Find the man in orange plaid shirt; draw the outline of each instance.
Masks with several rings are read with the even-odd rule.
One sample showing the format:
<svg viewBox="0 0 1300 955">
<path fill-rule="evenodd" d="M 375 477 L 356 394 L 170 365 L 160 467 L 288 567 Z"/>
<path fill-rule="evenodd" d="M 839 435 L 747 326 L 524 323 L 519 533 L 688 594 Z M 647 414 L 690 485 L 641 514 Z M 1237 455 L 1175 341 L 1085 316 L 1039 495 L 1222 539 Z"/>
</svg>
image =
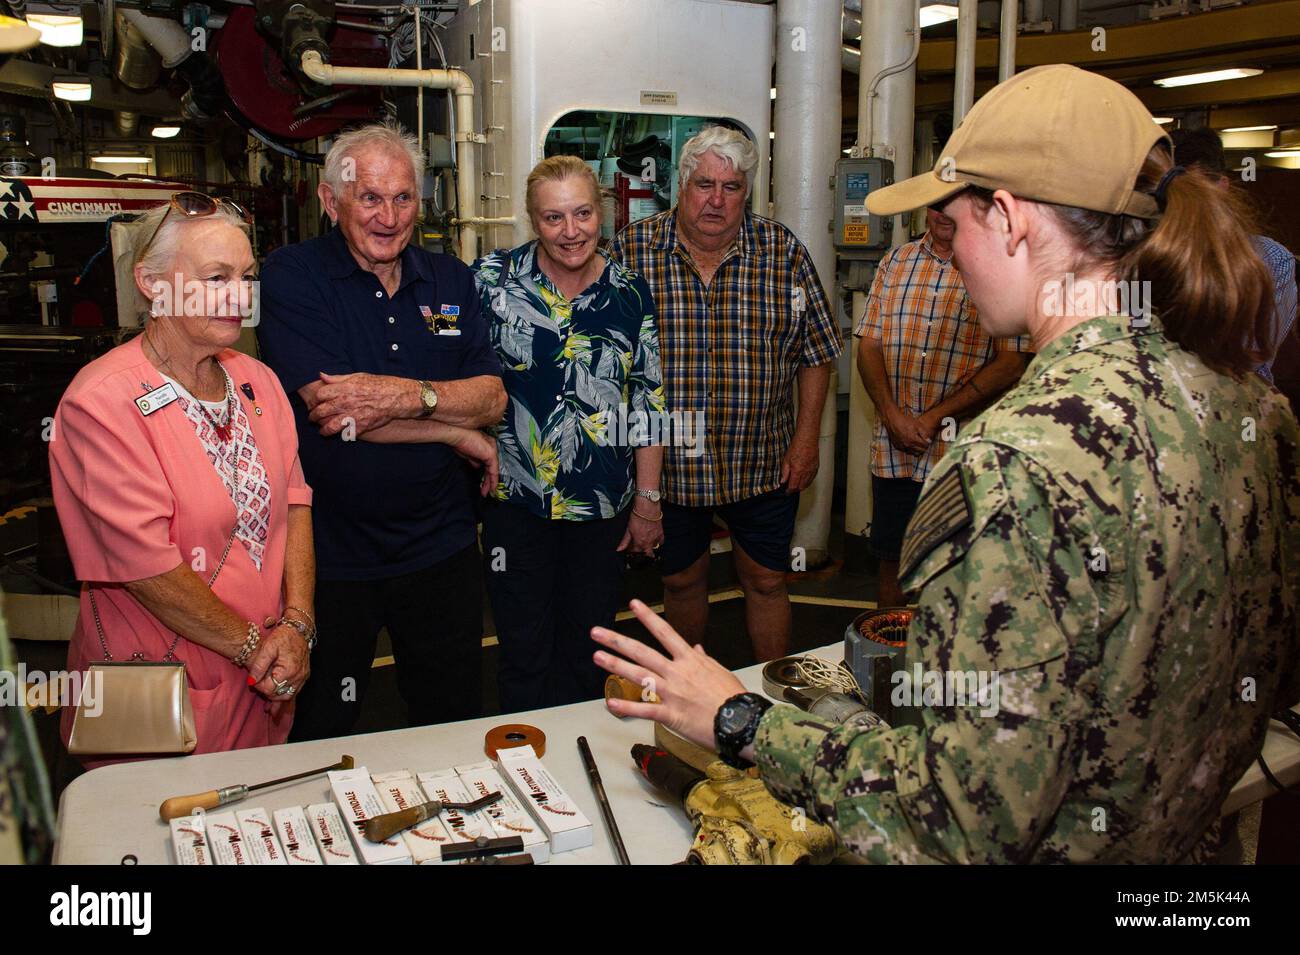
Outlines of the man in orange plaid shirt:
<svg viewBox="0 0 1300 955">
<path fill-rule="evenodd" d="M 952 259 L 953 221 L 933 208 L 927 211 L 927 233 L 920 239 L 893 249 L 878 266 L 863 316 L 854 332 L 860 336 L 857 368 L 878 415 L 871 462 L 873 507 L 869 547 L 879 562 L 880 581 L 877 603 L 882 607 L 902 605 L 903 599 L 898 580 L 899 557 L 906 527 L 914 511 L 925 479 L 955 436 L 959 422 L 971 418 L 1019 380 L 1028 362 L 1028 338 L 994 339 L 984 332 Z"/>
</svg>

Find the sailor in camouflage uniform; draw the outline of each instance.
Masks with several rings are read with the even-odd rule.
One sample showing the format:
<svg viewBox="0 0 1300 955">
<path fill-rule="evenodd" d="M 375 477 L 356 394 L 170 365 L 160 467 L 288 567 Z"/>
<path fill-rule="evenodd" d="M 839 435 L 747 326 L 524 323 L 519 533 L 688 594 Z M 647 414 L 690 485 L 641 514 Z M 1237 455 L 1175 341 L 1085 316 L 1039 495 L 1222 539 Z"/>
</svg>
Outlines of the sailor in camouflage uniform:
<svg viewBox="0 0 1300 955">
<path fill-rule="evenodd" d="M 1008 283 L 993 281 L 1004 268 L 1014 284 L 1018 239 L 980 232 L 973 216 L 1003 195 L 1001 223 L 1015 223 L 1017 197 L 1126 218 L 1127 248 L 1157 232 L 1132 223 L 1167 216 L 1170 228 L 1207 204 L 1224 232 L 1181 238 L 1242 267 L 1235 289 L 1248 304 L 1222 322 L 1201 321 L 1178 276 L 1163 275 L 1153 303 L 1177 328 L 1140 309 L 1071 321 L 1035 318 L 1037 353 L 1020 383 L 963 431 L 927 481 L 904 545 L 899 577 L 919 602 L 908 634 L 907 671 L 992 673 L 997 702 L 922 706 L 918 726 L 832 726 L 790 706 L 759 707 L 741 756 L 754 759 L 770 791 L 834 826 L 846 847 L 872 862 L 1170 862 L 1203 860 L 1214 848 L 1220 806 L 1260 749 L 1271 713 L 1300 701 L 1300 427 L 1282 395 L 1249 372 L 1251 334 L 1266 316 L 1267 284 L 1244 253 L 1247 234 L 1209 181 L 1171 166 L 1160 131 L 1135 96 L 1109 80 L 1065 65 L 1027 70 L 985 95 L 951 139 L 934 171 L 877 193 L 867 200 L 875 215 L 940 204 L 959 221 L 957 257 L 984 322 L 1006 322 L 1009 306 L 985 307 Z M 610 703 L 615 713 L 656 718 L 725 755 L 737 742 L 723 717 L 748 705 L 736 680 L 637 605 L 637 614 L 668 649 L 671 659 L 602 630 L 594 638 L 635 662 L 597 653 L 606 669 L 653 683 L 661 704 Z M 1033 145 L 1069 143 L 1079 168 L 1053 168 L 1052 149 Z M 1160 273 L 1156 258 L 1137 259 L 1137 276 Z"/>
</svg>

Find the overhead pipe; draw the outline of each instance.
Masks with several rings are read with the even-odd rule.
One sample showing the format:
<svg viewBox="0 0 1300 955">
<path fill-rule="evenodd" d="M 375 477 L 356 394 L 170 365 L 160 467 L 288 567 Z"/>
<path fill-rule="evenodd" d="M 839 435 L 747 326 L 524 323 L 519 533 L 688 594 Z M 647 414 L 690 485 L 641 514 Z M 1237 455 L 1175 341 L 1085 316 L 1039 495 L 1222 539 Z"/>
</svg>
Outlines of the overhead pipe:
<svg viewBox="0 0 1300 955">
<path fill-rule="evenodd" d="M 959 0 L 955 60 L 953 128 L 958 126 L 973 104 L 974 92 L 975 55 L 977 32 L 978 0 Z"/>
<path fill-rule="evenodd" d="M 114 48 L 115 74 L 123 84 L 135 90 L 149 89 L 157 83 L 161 70 L 160 59 L 141 32 L 118 11 L 114 21 L 115 41 Z"/>
<path fill-rule="evenodd" d="M 184 79 L 189 88 L 182 101 L 183 110 L 187 118 L 199 122 L 207 122 L 219 116 L 224 109 L 226 97 L 224 82 L 216 66 L 205 53 L 196 52 L 191 45 L 191 35 L 176 21 L 147 15 L 138 10 L 128 9 L 120 12 L 128 24 L 137 30 L 159 55 L 165 68 L 175 71 Z"/>
<path fill-rule="evenodd" d="M 1018 26 L 1018 0 L 1001 0 L 1001 10 L 998 77 L 999 84 L 1015 74 L 1016 47 Z"/>
<path fill-rule="evenodd" d="M 462 226 L 459 237 L 460 256 L 467 264 L 477 258 L 477 231 L 471 227 L 489 222 L 478 216 L 478 196 L 476 158 L 471 145 L 484 142 L 484 136 L 473 132 L 473 107 L 474 85 L 467 73 L 453 69 L 402 69 L 336 66 L 325 62 L 318 50 L 308 49 L 302 53 L 300 62 L 303 75 L 323 86 L 343 85 L 366 86 L 407 87 L 452 91 L 455 99 L 455 123 L 456 161 L 458 166 L 457 187 L 457 201 L 460 217 L 455 222 Z"/>
</svg>

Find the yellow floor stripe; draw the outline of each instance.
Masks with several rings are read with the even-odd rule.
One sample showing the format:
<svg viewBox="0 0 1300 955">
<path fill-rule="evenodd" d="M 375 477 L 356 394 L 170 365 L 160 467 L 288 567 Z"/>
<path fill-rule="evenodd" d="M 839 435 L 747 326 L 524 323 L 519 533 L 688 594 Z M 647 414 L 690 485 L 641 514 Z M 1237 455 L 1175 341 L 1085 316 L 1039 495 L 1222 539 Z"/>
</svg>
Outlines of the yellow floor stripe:
<svg viewBox="0 0 1300 955">
<path fill-rule="evenodd" d="M 824 597 L 790 594 L 791 603 L 825 606 L 865 609 L 877 609 L 877 602 L 857 600 L 845 598 Z"/>
</svg>

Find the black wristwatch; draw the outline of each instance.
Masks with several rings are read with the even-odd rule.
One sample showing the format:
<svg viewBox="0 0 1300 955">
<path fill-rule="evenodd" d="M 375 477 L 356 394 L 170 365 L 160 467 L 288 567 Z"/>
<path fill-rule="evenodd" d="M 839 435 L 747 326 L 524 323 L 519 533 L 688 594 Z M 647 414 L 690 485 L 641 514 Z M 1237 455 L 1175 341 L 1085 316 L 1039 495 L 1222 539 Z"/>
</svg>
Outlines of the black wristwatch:
<svg viewBox="0 0 1300 955">
<path fill-rule="evenodd" d="M 729 698 L 717 711 L 714 722 L 714 733 L 719 757 L 730 766 L 740 769 L 753 765 L 740 756 L 741 751 L 754 741 L 762 715 L 774 704 L 758 694 L 746 692 Z"/>
</svg>

